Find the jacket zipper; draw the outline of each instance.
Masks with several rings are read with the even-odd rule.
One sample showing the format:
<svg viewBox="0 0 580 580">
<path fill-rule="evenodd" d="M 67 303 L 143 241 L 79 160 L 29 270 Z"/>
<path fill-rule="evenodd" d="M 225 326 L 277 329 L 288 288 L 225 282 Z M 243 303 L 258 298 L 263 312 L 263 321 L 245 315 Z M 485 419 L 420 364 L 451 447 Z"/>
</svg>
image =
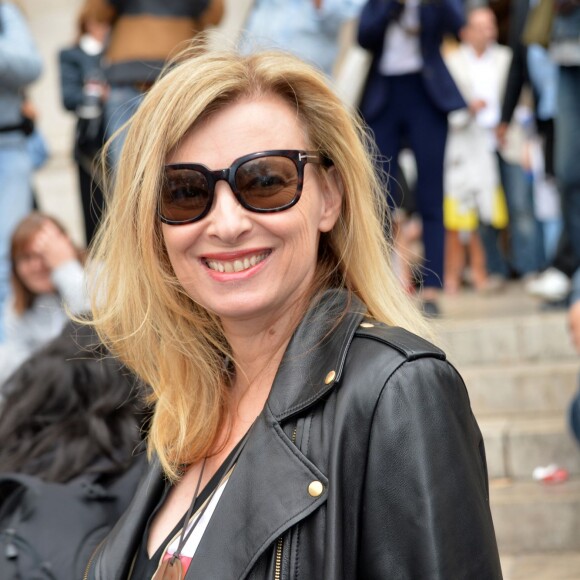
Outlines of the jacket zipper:
<svg viewBox="0 0 580 580">
<path fill-rule="evenodd" d="M 99 550 L 103 544 L 107 536 L 106 534 L 105 536 L 99 543 L 93 551 L 87 563 L 84 574 L 83 575 L 83 580 L 88 580 L 90 569 L 95 558 Z"/>
<path fill-rule="evenodd" d="M 282 555 L 283 547 L 283 538 L 284 537 L 280 536 L 277 541 L 276 546 L 276 557 L 275 561 L 274 580 L 281 580 Z"/>
<path fill-rule="evenodd" d="M 281 580 L 282 563 L 283 545 L 283 536 L 281 536 L 277 539 L 276 546 L 275 564 L 274 575 L 274 580 Z M 295 444 L 296 442 L 297 431 L 297 427 L 294 427 L 291 438 L 292 443 Z"/>
</svg>

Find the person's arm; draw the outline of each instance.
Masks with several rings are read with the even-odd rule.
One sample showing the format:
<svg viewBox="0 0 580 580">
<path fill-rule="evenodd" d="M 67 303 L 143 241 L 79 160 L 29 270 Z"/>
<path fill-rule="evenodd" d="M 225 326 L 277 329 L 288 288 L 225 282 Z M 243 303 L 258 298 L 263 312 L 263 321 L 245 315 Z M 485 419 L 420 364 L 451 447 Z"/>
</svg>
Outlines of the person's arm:
<svg viewBox="0 0 580 580">
<path fill-rule="evenodd" d="M 219 24 L 223 16 L 224 12 L 224 0 L 211 0 L 208 6 L 199 18 L 199 22 L 202 28 L 202 29 Z"/>
<path fill-rule="evenodd" d="M 580 268 L 575 273 L 572 279 L 572 293 L 570 299 L 570 306 L 568 314 L 568 318 L 572 341 L 576 350 L 580 355 Z"/>
<path fill-rule="evenodd" d="M 432 358 L 424 358 L 404 364 L 386 384 L 376 409 L 371 429 L 362 505 L 359 571 L 365 579 L 394 578 L 476 578 L 491 580 L 501 579 L 499 558 L 489 506 L 487 469 L 482 437 L 471 410 L 466 389 L 460 376 L 448 362 Z"/>
<path fill-rule="evenodd" d="M 337 43 L 338 42 L 341 29 L 346 23 L 359 17 L 363 6 L 366 0 L 306 0 L 312 3 L 315 9 L 313 15 L 317 22 L 320 30 L 327 38 L 335 38 Z"/>
<path fill-rule="evenodd" d="M 73 259 L 66 262 L 54 269 L 51 276 L 54 284 L 58 291 L 66 307 L 73 314 L 81 314 L 90 311 L 90 304 L 86 287 L 86 280 L 83 267 L 77 259 Z"/>
<path fill-rule="evenodd" d="M 508 74 L 505 92 L 502 105 L 501 114 L 500 132 L 505 130 L 512 118 L 515 109 L 517 105 L 524 85 L 528 81 L 527 64 L 527 49 L 521 40 L 528 14 L 529 8 L 529 4 L 528 0 L 514 0 L 511 5 L 510 14 L 509 47 L 511 48 L 513 55 Z"/>
<path fill-rule="evenodd" d="M 89 303 L 86 290 L 84 270 L 78 259 L 76 250 L 69 237 L 65 234 L 51 221 L 47 220 L 40 231 L 35 236 L 32 245 L 32 250 L 42 256 L 45 262 L 51 271 L 51 278 L 54 286 L 60 295 L 65 305 L 73 313 L 78 314 L 89 310 Z"/>
<path fill-rule="evenodd" d="M 17 90 L 26 86 L 38 78 L 42 71 L 42 60 L 23 16 L 15 6 L 9 3 L 0 3 L 0 16 L 1 20 L 0 35 L 0 85 L 7 89 Z"/>
<path fill-rule="evenodd" d="M 447 0 L 441 4 L 443 12 L 443 28 L 444 32 L 452 34 L 459 37 L 460 30 L 466 25 L 465 14 L 465 10 L 461 0 Z"/>
<path fill-rule="evenodd" d="M 369 0 L 363 8 L 360 17 L 357 40 L 360 46 L 375 53 L 379 51 L 384 41 L 385 32 L 388 24 L 399 16 L 404 5 L 397 0 Z"/>
<path fill-rule="evenodd" d="M 501 112 L 501 124 L 509 124 L 519 100 L 524 85 L 527 81 L 527 69 L 526 58 L 527 50 L 522 44 L 514 50 L 512 59 L 509 70 Z"/>
</svg>

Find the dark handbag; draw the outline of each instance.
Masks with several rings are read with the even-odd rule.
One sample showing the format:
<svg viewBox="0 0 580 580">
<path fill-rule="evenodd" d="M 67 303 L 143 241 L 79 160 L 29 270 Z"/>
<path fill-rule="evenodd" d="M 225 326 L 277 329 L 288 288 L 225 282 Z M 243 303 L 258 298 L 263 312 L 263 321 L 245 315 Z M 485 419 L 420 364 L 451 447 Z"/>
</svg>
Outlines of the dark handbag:
<svg viewBox="0 0 580 580">
<path fill-rule="evenodd" d="M 0 474 L 0 580 L 79 580 L 83 575 L 92 554 L 125 510 L 132 498 L 145 464 L 142 457 L 137 459 L 129 469 L 119 476 L 93 475 L 82 476 L 68 483 L 50 483 L 33 476 L 18 474 Z"/>
<path fill-rule="evenodd" d="M 91 166 L 98 155 L 104 143 L 105 138 L 104 123 L 104 117 L 102 107 L 99 112 L 93 116 L 87 117 L 79 117 L 76 128 L 75 138 L 74 153 L 75 160 L 81 164 Z"/>
<path fill-rule="evenodd" d="M 84 166 L 90 171 L 96 158 L 104 143 L 105 137 L 105 128 L 103 94 L 104 90 L 101 78 L 96 77 L 88 79 L 83 88 L 83 98 L 82 102 L 76 111 L 78 119 L 75 137 L 74 157 L 77 162 Z"/>
</svg>

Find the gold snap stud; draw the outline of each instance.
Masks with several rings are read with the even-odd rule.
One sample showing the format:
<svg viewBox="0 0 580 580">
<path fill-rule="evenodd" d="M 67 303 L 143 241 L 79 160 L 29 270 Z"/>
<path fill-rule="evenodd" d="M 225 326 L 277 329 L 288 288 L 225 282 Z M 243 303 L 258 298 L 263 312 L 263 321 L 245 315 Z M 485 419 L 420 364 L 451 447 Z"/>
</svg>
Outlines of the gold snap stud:
<svg viewBox="0 0 580 580">
<path fill-rule="evenodd" d="M 336 374 L 337 373 L 333 370 L 326 375 L 325 380 L 325 384 L 327 384 L 327 385 L 331 383 L 335 380 Z"/>
<path fill-rule="evenodd" d="M 308 488 L 308 492 L 310 496 L 314 497 L 318 497 L 323 493 L 324 489 L 324 488 L 323 484 L 319 481 L 314 481 L 309 484 Z"/>
<path fill-rule="evenodd" d="M 373 328 L 375 325 L 371 323 L 365 322 L 364 322 L 360 324 L 360 327 L 365 328 Z"/>
</svg>

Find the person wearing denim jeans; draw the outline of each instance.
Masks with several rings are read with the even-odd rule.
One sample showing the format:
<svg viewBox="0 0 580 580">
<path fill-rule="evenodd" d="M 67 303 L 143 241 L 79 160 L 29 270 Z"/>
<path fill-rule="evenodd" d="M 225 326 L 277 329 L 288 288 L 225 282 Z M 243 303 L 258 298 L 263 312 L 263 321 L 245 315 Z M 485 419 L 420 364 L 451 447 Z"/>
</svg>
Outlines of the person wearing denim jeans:
<svg viewBox="0 0 580 580">
<path fill-rule="evenodd" d="M 510 222 L 510 267 L 521 277 L 540 271 L 544 265 L 544 255 L 541 228 L 534 212 L 533 184 L 520 165 L 520 161 L 500 156 L 500 169 L 501 181 L 505 192 Z M 512 0 L 510 7 L 510 18 L 508 44 L 512 51 L 513 57 L 507 76 L 501 112 L 501 119 L 496 131 L 500 146 L 506 141 L 508 126 L 512 122 L 524 86 L 529 79 L 527 48 L 522 41 L 522 35 L 529 12 L 530 0 Z M 509 273 L 509 268 L 498 248 L 498 232 L 488 231 L 482 233 L 486 251 L 490 272 L 504 276 Z M 493 272 L 494 263 L 498 268 Z"/>
<path fill-rule="evenodd" d="M 542 269 L 544 256 L 540 226 L 534 214 L 533 185 L 526 175 L 521 166 L 507 162 L 498 154 L 500 177 L 505 193 L 510 222 L 509 260 L 506 260 L 499 246 L 499 231 L 491 226 L 483 224 L 479 228 L 486 255 L 486 263 L 489 274 L 505 278 L 509 277 L 511 267 L 516 274 L 523 276 L 537 272 Z"/>
<path fill-rule="evenodd" d="M 145 93 L 137 88 L 130 85 L 111 85 L 107 99 L 104 104 L 104 111 L 105 133 L 106 139 L 111 139 L 114 134 L 119 130 L 131 119 L 145 96 Z M 117 167 L 120 157 L 125 135 L 122 133 L 111 141 L 108 151 L 108 161 L 113 169 Z"/>
<path fill-rule="evenodd" d="M 17 223 L 32 209 L 32 190 L 30 181 L 32 167 L 25 134 L 22 125 L 22 89 L 39 77 L 42 69 L 42 62 L 24 18 L 16 6 L 10 2 L 0 2 L 0 343 L 3 339 L 3 319 L 4 305 L 10 292 L 10 280 L 11 266 L 9 256 L 9 246 L 12 233 Z"/>
<path fill-rule="evenodd" d="M 553 31 L 553 40 L 550 48 L 551 56 L 560 66 L 558 92 L 558 111 L 556 121 L 556 154 L 555 167 L 562 197 L 562 205 L 565 229 L 571 243 L 576 259 L 580 259 L 580 138 L 580 131 L 580 7 L 571 7 L 568 11 L 560 13 L 556 16 Z"/>
<path fill-rule="evenodd" d="M 110 88 L 104 110 L 105 136 L 108 140 L 133 116 L 147 91 L 156 79 L 169 58 L 203 29 L 216 24 L 221 20 L 224 10 L 224 0 L 173 0 L 169 2 L 162 0 L 85 0 L 81 13 L 84 18 L 111 25 L 110 37 L 103 59 L 103 69 Z M 114 171 L 118 163 L 126 132 L 122 131 L 111 142 L 107 158 Z"/>
</svg>

